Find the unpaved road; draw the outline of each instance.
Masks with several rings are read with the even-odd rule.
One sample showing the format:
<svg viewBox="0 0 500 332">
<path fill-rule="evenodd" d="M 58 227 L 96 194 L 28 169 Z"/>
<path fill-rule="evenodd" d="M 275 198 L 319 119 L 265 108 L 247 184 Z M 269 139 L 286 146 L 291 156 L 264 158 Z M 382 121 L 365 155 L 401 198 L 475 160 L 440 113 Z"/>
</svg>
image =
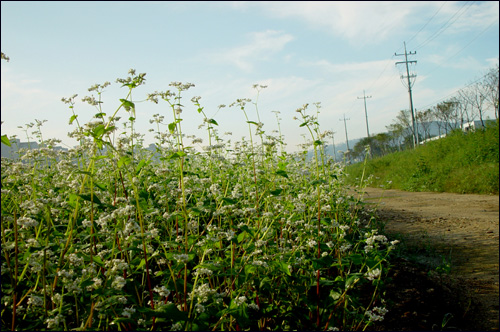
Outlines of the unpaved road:
<svg viewBox="0 0 500 332">
<path fill-rule="evenodd" d="M 467 195 L 448 193 L 411 192 L 373 188 L 366 188 L 353 195 L 360 197 L 371 208 L 375 208 L 380 220 L 385 222 L 385 232 L 391 237 L 404 239 L 405 245 L 421 249 L 422 255 L 416 256 L 416 260 L 434 269 L 445 266 L 446 260 L 451 261 L 449 274 L 444 274 L 441 280 L 464 302 L 473 303 L 478 308 L 474 313 L 475 328 L 482 330 L 499 330 L 499 196 L 483 195 Z"/>
</svg>

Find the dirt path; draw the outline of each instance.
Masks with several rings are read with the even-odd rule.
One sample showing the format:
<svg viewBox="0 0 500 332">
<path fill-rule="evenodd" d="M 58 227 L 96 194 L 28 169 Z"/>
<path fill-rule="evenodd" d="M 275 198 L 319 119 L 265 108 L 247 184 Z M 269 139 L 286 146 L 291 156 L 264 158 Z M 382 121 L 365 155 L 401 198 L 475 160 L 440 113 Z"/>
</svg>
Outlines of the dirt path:
<svg viewBox="0 0 500 332">
<path fill-rule="evenodd" d="M 413 252 L 423 253 L 415 256 L 415 260 L 435 270 L 446 266 L 446 260 L 451 261 L 449 274 L 444 274 L 441 280 L 464 302 L 474 303 L 477 309 L 472 317 L 478 329 L 499 330 L 499 196 L 479 195 L 465 195 L 446 193 L 409 192 L 371 188 L 367 188 L 354 196 L 362 195 L 364 201 L 375 208 L 381 221 L 386 221 L 385 232 L 395 238 L 401 237 L 406 245 L 413 247 Z"/>
</svg>

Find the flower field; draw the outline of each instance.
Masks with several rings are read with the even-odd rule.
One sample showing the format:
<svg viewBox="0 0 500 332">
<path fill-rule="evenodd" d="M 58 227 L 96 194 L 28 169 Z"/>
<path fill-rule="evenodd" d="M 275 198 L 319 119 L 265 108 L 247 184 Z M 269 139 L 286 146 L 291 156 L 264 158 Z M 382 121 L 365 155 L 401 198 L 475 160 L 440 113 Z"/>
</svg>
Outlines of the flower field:
<svg viewBox="0 0 500 332">
<path fill-rule="evenodd" d="M 375 222 L 346 191 L 342 165 L 331 160 L 324 154 L 324 140 L 328 133 L 321 132 L 318 117 L 319 103 L 312 112 L 307 104 L 297 110 L 298 125 L 309 133 L 311 142 L 302 152 L 291 154 L 283 150 L 283 136 L 265 133 L 259 119 L 257 103 L 249 99 L 239 99 L 230 106 L 244 113 L 248 126 L 248 141 L 228 142 L 217 132 L 217 120 L 206 117 L 199 96 L 191 99 L 206 130 L 208 143 L 198 151 L 187 142 L 202 143 L 202 139 L 186 136 L 182 131 L 183 93 L 194 85 L 173 82 L 169 91 L 149 93 L 148 99 L 170 117 L 155 114 L 150 122 L 155 127 L 156 151 L 145 149 L 135 128 L 135 103 L 131 96 L 133 89 L 145 83 L 145 75 L 131 70 L 127 78 L 116 80 L 128 91 L 117 110 L 102 110 L 102 94 L 109 82 L 89 88 L 93 95 L 82 99 L 96 109 L 94 120 L 80 125 L 75 107 L 75 96 L 63 99 L 72 112 L 69 124 L 75 129 L 70 134 L 80 145 L 67 151 L 53 149 L 57 140 L 43 140 L 39 121 L 36 133 L 41 148 L 20 150 L 18 160 L 2 159 L 2 269 L 2 329 L 31 330 L 364 330 L 384 317 L 387 311 L 383 296 L 384 284 L 390 265 L 388 259 L 395 243 L 378 234 Z M 117 130 L 119 123 L 126 128 L 126 135 Z M 313 158 L 308 158 L 308 150 L 314 152 Z M 255 86 L 258 93 L 264 86 Z"/>
</svg>

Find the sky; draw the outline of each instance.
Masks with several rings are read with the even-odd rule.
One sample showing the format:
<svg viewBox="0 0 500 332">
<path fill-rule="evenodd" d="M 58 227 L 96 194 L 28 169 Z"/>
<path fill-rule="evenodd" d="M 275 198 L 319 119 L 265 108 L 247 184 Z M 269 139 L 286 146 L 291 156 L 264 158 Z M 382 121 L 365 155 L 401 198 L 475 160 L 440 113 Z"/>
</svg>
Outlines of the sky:
<svg viewBox="0 0 500 332">
<path fill-rule="evenodd" d="M 133 91 L 133 99 L 136 103 L 136 130 L 143 134 L 146 145 L 154 142 L 150 121 L 155 113 L 164 115 L 166 124 L 173 121 L 172 111 L 166 103 L 144 102 L 149 92 L 171 90 L 170 82 L 192 83 L 196 86 L 183 93 L 182 131 L 187 135 L 194 135 L 203 139 L 203 145 L 209 144 L 206 131 L 198 128 L 203 119 L 190 100 L 198 95 L 207 117 L 217 120 L 219 133 L 232 140 L 249 139 L 248 126 L 243 112 L 235 107 L 217 108 L 222 104 L 229 106 L 239 98 L 249 98 L 257 104 L 259 116 L 267 135 L 278 129 L 278 121 L 289 152 L 297 151 L 309 134 L 294 117 L 298 116 L 297 109 L 308 103 L 308 114 L 316 114 L 314 103 L 321 103 L 319 118 L 320 130 L 333 130 L 335 144 L 346 141 L 346 127 L 348 140 L 367 137 L 367 117 L 370 135 L 385 132 L 401 110 L 410 108 L 408 91 L 400 76 L 406 75 L 405 66 L 395 62 L 405 61 L 405 42 L 410 66 L 410 75 L 417 75 L 412 88 L 414 109 L 426 109 L 452 97 L 462 88 L 481 77 L 499 62 L 499 1 L 333 2 L 298 1 L 234 2 L 198 1 L 49 2 L 1 1 L 1 49 L 11 60 L 1 62 L 1 133 L 26 141 L 26 124 L 46 119 L 41 129 L 44 138 L 59 138 L 62 146 L 72 147 L 78 143 L 66 135 L 76 127 L 68 124 L 72 111 L 60 100 L 78 94 L 74 109 L 81 124 L 90 121 L 97 111 L 80 99 L 93 94 L 87 90 L 94 84 L 113 83 L 102 93 L 103 111 L 110 117 L 128 92 L 115 79 L 128 77 L 129 68 L 145 74 L 146 84 Z M 250 121 L 258 121 L 255 105 L 249 102 L 246 109 Z M 120 110 L 119 116 L 129 118 L 124 110 Z M 268 87 L 256 91 L 254 84 Z"/>
</svg>

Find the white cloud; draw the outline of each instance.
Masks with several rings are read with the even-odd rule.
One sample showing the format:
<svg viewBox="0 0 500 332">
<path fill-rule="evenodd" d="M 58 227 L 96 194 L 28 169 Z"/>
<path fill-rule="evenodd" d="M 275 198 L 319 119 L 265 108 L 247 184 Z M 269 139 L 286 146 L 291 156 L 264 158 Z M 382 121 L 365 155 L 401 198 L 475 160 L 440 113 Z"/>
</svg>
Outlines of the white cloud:
<svg viewBox="0 0 500 332">
<path fill-rule="evenodd" d="M 499 2 L 491 1 L 467 3 L 459 1 L 443 3 L 436 1 L 334 1 L 271 1 L 269 2 L 238 2 L 238 6 L 232 5 L 236 10 L 244 10 L 252 6 L 260 8 L 272 17 L 284 19 L 297 19 L 307 23 L 311 27 L 325 31 L 343 39 L 352 44 L 373 44 L 389 40 L 397 35 L 410 37 L 416 30 L 425 25 L 426 29 L 419 34 L 419 39 L 425 38 L 443 28 L 441 32 L 457 34 L 474 29 L 483 29 L 494 22 L 498 25 Z"/>
<path fill-rule="evenodd" d="M 348 1 L 334 2 L 312 1 L 300 1 L 296 2 L 259 2 L 258 4 L 270 15 L 281 18 L 295 18 L 307 22 L 310 26 L 327 31 L 337 36 L 348 40 L 353 43 L 369 43 L 378 42 L 388 38 L 390 33 L 398 26 L 398 30 L 410 23 L 409 17 L 416 6 L 421 6 L 414 2 L 388 2 L 384 1 L 372 2 L 354 2 Z"/>
<path fill-rule="evenodd" d="M 269 59 L 273 55 L 283 50 L 286 44 L 293 40 L 293 36 L 279 31 L 269 30 L 262 32 L 254 32 L 249 34 L 250 41 L 246 45 L 239 46 L 226 50 L 216 52 L 211 55 L 212 61 L 223 63 L 231 63 L 234 65 L 247 72 L 251 71 L 255 62 Z"/>
</svg>

